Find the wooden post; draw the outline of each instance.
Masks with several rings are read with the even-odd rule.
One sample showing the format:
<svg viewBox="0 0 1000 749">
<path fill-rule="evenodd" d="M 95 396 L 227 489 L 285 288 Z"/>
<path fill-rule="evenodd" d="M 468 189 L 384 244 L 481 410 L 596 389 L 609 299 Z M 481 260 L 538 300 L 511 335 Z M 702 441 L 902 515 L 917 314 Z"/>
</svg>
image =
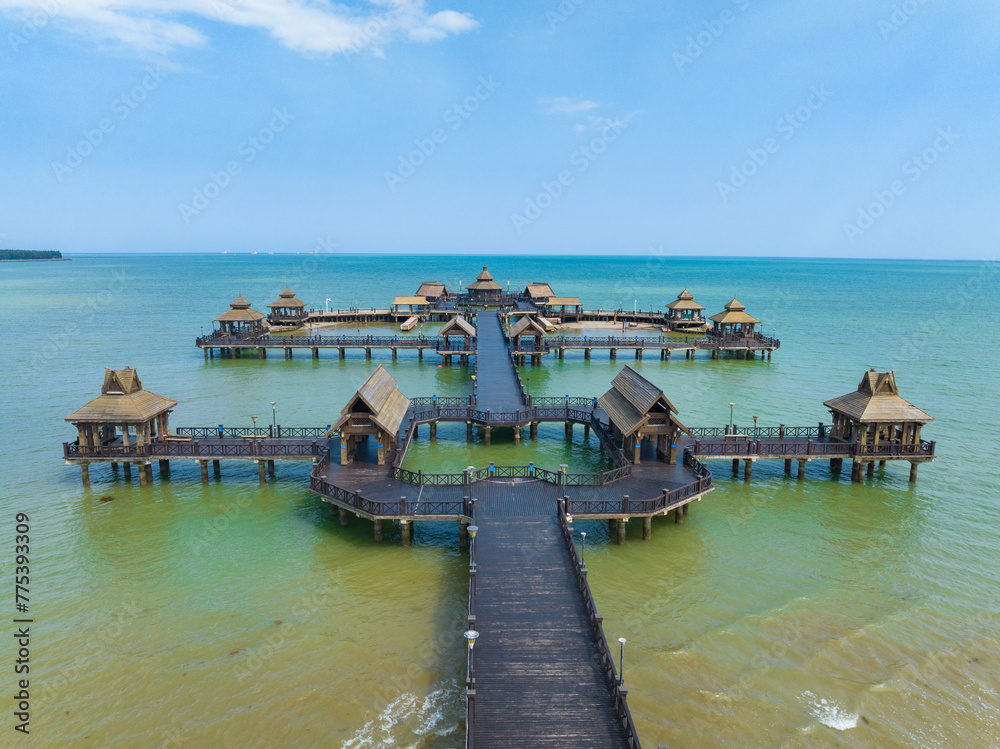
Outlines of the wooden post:
<svg viewBox="0 0 1000 749">
<path fill-rule="evenodd" d="M 371 350 L 370 346 L 365 348 L 366 360 L 371 360 Z M 377 539 L 380 540 L 382 539 Z"/>
<path fill-rule="evenodd" d="M 473 425 L 471 421 L 466 421 L 467 433 L 467 442 L 471 442 L 473 439 Z"/>
<path fill-rule="evenodd" d="M 269 475 L 273 477 L 275 474 L 275 463 L 273 459 L 269 459 L 267 462 L 267 471 Z"/>
<path fill-rule="evenodd" d="M 590 433 L 590 429 L 591 429 L 589 424 L 585 424 L 584 427 L 584 439 L 590 438 L 589 437 Z"/>
<path fill-rule="evenodd" d="M 683 511 L 681 507 L 674 508 L 674 520 L 675 524 L 683 524 Z"/>
<path fill-rule="evenodd" d="M 491 445 L 491 434 L 492 426 L 486 426 L 484 430 L 484 441 L 487 446 Z"/>
<path fill-rule="evenodd" d="M 208 349 L 203 348 L 204 358 L 206 362 L 209 360 L 209 354 Z"/>
<path fill-rule="evenodd" d="M 373 523 L 374 527 L 374 542 L 380 542 L 383 540 L 382 533 L 382 521 L 379 519 L 375 519 Z"/>
<path fill-rule="evenodd" d="M 919 463 L 917 462 L 911 462 L 911 466 L 909 476 L 909 482 L 914 484 L 917 480 L 917 470 Z"/>
<path fill-rule="evenodd" d="M 412 522 L 404 519 L 400 521 L 402 546 L 405 547 L 409 547 L 411 543 L 412 531 Z"/>
<path fill-rule="evenodd" d="M 615 348 L 611 348 L 610 350 L 609 348 L 609 356 L 610 360 L 616 360 L 616 355 L 617 351 Z"/>
<path fill-rule="evenodd" d="M 319 357 L 319 351 L 318 347 L 313 347 L 312 350 L 312 358 L 314 359 L 318 359 Z"/>
<path fill-rule="evenodd" d="M 533 440 L 537 440 L 538 434 L 538 422 L 530 422 L 529 428 L 530 438 Z"/>
<path fill-rule="evenodd" d="M 647 541 L 651 539 L 652 529 L 652 516 L 648 516 L 643 519 L 643 532 L 642 536 L 643 540 Z"/>
<path fill-rule="evenodd" d="M 199 461 L 201 470 L 201 479 L 202 483 L 208 483 L 209 479 L 208 472 L 208 460 Z"/>
<path fill-rule="evenodd" d="M 257 462 L 259 470 L 259 482 L 263 484 L 266 482 L 266 462 L 262 460 L 258 460 Z"/>
<path fill-rule="evenodd" d="M 745 466 L 744 477 L 744 481 L 751 481 L 753 459 L 748 458 L 744 460 Z"/>
<path fill-rule="evenodd" d="M 805 477 L 805 473 L 806 465 L 807 461 L 803 459 L 798 459 L 798 466 L 797 479 L 802 481 Z"/>
<path fill-rule="evenodd" d="M 573 437 L 573 423 L 568 421 L 565 424 L 565 435 L 566 439 L 572 441 Z"/>
<path fill-rule="evenodd" d="M 514 426 L 513 429 L 514 438 L 514 442 L 516 445 L 520 444 L 521 438 L 521 428 L 518 426 Z"/>
<path fill-rule="evenodd" d="M 161 459 L 158 461 L 159 465 L 159 469 L 161 476 L 165 475 L 165 474 L 169 473 L 169 460 L 165 459 Z"/>
<path fill-rule="evenodd" d="M 792 463 L 792 459 L 785 459 L 784 464 L 784 469 L 786 474 L 790 474 L 791 472 Z"/>
<path fill-rule="evenodd" d="M 429 436 L 431 440 L 436 440 L 437 422 L 431 422 L 429 426 Z"/>
<path fill-rule="evenodd" d="M 339 516 L 339 522 L 342 527 L 346 527 L 349 522 L 349 513 L 346 509 L 342 508 L 335 508 Z"/>
<path fill-rule="evenodd" d="M 145 485 L 149 482 L 149 478 L 146 472 L 146 465 L 140 464 L 138 466 L 139 477 L 140 481 L 140 485 Z"/>
<path fill-rule="evenodd" d="M 739 460 L 738 458 L 734 458 L 732 462 L 732 470 L 734 475 L 737 475 L 739 470 Z"/>
<path fill-rule="evenodd" d="M 617 530 L 617 545 L 624 545 L 626 542 L 626 520 L 620 518 L 616 520 Z"/>
<path fill-rule="evenodd" d="M 396 346 L 391 348 L 392 360 L 393 362 L 397 361 L 397 350 Z"/>
<path fill-rule="evenodd" d="M 867 478 L 872 478 L 874 474 L 875 462 L 868 462 L 866 470 L 866 474 Z"/>
<path fill-rule="evenodd" d="M 863 483 L 864 478 L 863 475 L 863 464 L 856 459 L 852 460 L 852 482 L 857 483 Z"/>
<path fill-rule="evenodd" d="M 691 504 L 692 503 L 687 503 L 682 506 L 683 513 L 684 517 L 688 515 Z"/>
<path fill-rule="evenodd" d="M 463 520 L 459 522 L 459 544 L 461 549 L 464 549 L 468 547 L 469 543 L 468 527 L 469 523 Z"/>
<path fill-rule="evenodd" d="M 213 460 L 213 471 L 216 476 L 219 476 L 221 472 L 220 460 L 217 459 Z"/>
<path fill-rule="evenodd" d="M 82 484 L 85 486 L 90 486 L 89 466 L 88 462 L 80 464 L 81 468 L 81 472 Z"/>
<path fill-rule="evenodd" d="M 585 348 L 585 357 L 584 357 L 586 361 L 590 361 L 591 359 L 591 353 L 592 349 L 590 348 Z"/>
<path fill-rule="evenodd" d="M 338 347 L 339 353 L 339 359 L 343 361 L 346 357 L 346 352 L 345 347 Z"/>
<path fill-rule="evenodd" d="M 125 478 L 131 479 L 132 470 L 132 466 L 130 462 L 125 462 L 123 465 Z"/>
</svg>

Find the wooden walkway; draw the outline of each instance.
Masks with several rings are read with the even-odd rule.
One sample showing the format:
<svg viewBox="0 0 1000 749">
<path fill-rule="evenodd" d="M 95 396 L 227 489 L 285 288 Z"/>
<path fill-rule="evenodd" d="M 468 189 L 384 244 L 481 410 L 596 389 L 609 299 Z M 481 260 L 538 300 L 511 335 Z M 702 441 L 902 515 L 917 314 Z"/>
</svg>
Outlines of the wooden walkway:
<svg viewBox="0 0 1000 749">
<path fill-rule="evenodd" d="M 513 412 L 525 405 L 521 393 L 497 311 L 478 312 L 477 319 L 476 396 L 477 408 L 483 411 L 488 410 L 492 412 Z"/>
<path fill-rule="evenodd" d="M 522 747 L 633 747 L 617 714 L 613 685 L 601 665 L 600 648 L 554 509 L 556 488 L 538 481 L 511 483 L 484 482 L 477 502 L 476 571 L 475 609 L 478 638 L 474 651 L 475 703 L 471 742 L 478 749 Z"/>
</svg>

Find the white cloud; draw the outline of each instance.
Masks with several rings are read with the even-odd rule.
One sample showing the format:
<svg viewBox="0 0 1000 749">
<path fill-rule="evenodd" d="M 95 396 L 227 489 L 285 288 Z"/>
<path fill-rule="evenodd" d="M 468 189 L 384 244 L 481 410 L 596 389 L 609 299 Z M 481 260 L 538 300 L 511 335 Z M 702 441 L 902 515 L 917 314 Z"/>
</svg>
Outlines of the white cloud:
<svg viewBox="0 0 1000 749">
<path fill-rule="evenodd" d="M 599 106 L 596 102 L 585 100 L 573 100 L 568 97 L 563 96 L 559 97 L 541 97 L 538 102 L 545 112 L 549 114 L 562 114 L 575 115 L 598 108 Z"/>
<path fill-rule="evenodd" d="M 451 10 L 428 13 L 425 0 L 369 0 L 361 6 L 350 7 L 325 0 L 50 0 L 52 24 L 97 40 L 117 42 L 143 53 L 163 54 L 175 48 L 198 46 L 208 41 L 205 34 L 196 27 L 200 19 L 262 29 L 282 44 L 298 52 L 321 55 L 368 50 L 378 54 L 383 46 L 394 39 L 402 38 L 417 42 L 431 42 L 478 28 L 479 23 L 469 15 Z M 38 0 L 0 0 L 0 11 L 28 22 L 40 12 Z"/>
</svg>

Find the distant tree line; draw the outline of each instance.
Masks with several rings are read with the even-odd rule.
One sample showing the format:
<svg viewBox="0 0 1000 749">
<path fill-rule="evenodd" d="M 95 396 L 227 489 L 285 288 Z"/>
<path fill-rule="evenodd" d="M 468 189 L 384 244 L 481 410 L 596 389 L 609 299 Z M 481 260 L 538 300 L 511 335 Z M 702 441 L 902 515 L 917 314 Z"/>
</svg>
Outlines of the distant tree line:
<svg viewBox="0 0 1000 749">
<path fill-rule="evenodd" d="M 0 250 L 0 260 L 39 260 L 62 259 L 62 255 L 60 251 L 42 251 L 20 250 L 7 249 L 5 250 Z"/>
</svg>

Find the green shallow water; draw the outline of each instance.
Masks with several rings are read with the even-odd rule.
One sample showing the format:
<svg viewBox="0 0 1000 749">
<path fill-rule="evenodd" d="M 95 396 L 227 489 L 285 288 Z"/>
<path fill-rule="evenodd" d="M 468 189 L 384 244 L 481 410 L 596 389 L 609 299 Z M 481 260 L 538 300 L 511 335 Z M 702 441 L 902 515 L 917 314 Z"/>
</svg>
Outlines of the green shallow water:
<svg viewBox="0 0 1000 749">
<path fill-rule="evenodd" d="M 59 443 L 74 436 L 62 417 L 98 393 L 104 366 L 135 366 L 147 388 L 180 401 L 171 425 L 251 424 L 251 415 L 267 423 L 272 400 L 282 425 L 327 425 L 372 368 L 384 363 L 409 395 L 465 395 L 470 370 L 417 361 L 415 354 L 308 358 L 204 361 L 193 340 L 240 292 L 260 310 L 287 284 L 311 305 L 381 306 L 425 280 L 471 281 L 482 262 L 461 259 L 259 256 L 76 258 L 73 262 L 0 265 L 0 302 L 4 323 L 2 422 L 11 438 L 3 442 L 3 516 L 28 511 L 32 519 L 33 713 L 31 747 L 242 746 L 454 747 L 462 744 L 464 656 L 460 640 L 466 601 L 464 560 L 453 523 L 418 524 L 413 547 L 401 548 L 395 529 L 377 546 L 365 521 L 342 528 L 306 489 L 308 464 L 278 464 L 277 477 L 261 488 L 254 466 L 223 462 L 222 477 L 202 486 L 196 465 L 174 462 L 169 476 L 144 488 L 95 466 L 90 489 L 81 488 L 78 469 L 62 465 Z M 1000 745 L 1000 518 L 996 464 L 998 277 L 995 264 L 764 260 L 488 258 L 499 282 L 550 281 L 558 294 L 580 295 L 588 307 L 662 306 L 686 286 L 714 314 L 735 294 L 783 343 L 771 362 L 595 359 L 586 363 L 580 353 L 522 370 L 534 395 L 598 395 L 626 362 L 663 387 L 688 425 L 722 425 L 734 400 L 738 424 L 813 424 L 826 418 L 821 401 L 854 389 L 864 367 L 894 368 L 904 396 L 937 417 L 924 436 L 938 441 L 938 458 L 911 487 L 904 466 L 890 466 L 863 488 L 813 462 L 803 483 L 783 475 L 781 463 L 757 462 L 751 484 L 731 478 L 728 462 L 714 463 L 718 487 L 679 526 L 656 520 L 650 542 L 632 522 L 626 546 L 609 545 L 605 525 L 587 523 L 589 577 L 610 638 L 628 637 L 626 671 L 633 714 L 645 747 L 939 747 Z M 600 470 L 596 440 L 565 443 L 560 426 L 542 427 L 539 442 L 516 445 L 500 431 L 491 447 L 466 444 L 459 425 L 417 442 L 407 466 L 429 471 L 510 462 Z M 9 552 L 1 570 L 13 574 Z"/>
</svg>

